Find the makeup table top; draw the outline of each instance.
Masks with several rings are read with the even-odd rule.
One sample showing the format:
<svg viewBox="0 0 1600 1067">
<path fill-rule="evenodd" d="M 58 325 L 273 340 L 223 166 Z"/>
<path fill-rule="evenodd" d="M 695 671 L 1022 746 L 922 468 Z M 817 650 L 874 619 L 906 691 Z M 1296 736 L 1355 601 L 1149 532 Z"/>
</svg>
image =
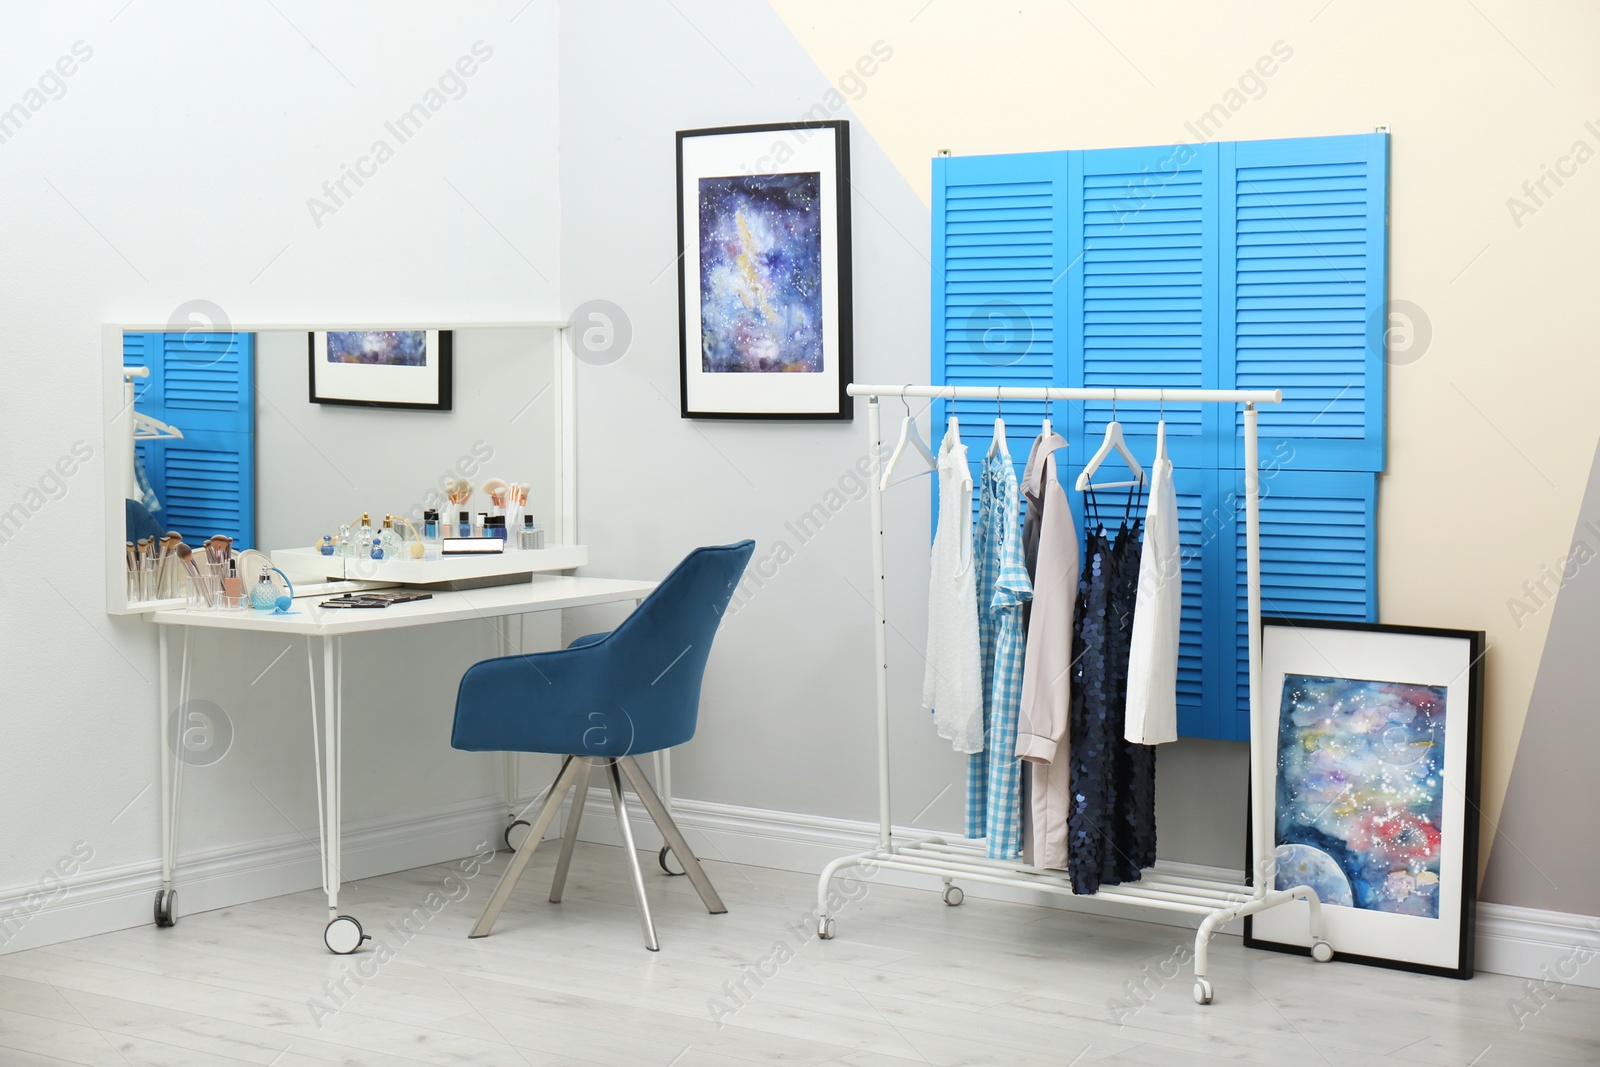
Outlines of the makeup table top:
<svg viewBox="0 0 1600 1067">
<path fill-rule="evenodd" d="M 643 599 L 658 585 L 653 581 L 560 575 L 534 575 L 530 582 L 472 590 L 434 593 L 430 600 L 393 605 L 382 609 L 340 609 L 319 607 L 320 602 L 336 594 L 324 592 L 295 598 L 291 614 L 280 615 L 251 609 L 226 612 L 167 609 L 147 613 L 150 621 L 158 624 L 324 637 L 576 607 Z"/>
</svg>

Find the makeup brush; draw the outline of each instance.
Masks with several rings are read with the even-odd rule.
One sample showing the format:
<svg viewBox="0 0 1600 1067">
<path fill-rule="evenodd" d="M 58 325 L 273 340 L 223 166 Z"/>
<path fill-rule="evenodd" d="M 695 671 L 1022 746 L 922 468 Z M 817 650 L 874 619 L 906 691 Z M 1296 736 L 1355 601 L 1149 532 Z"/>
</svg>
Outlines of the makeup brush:
<svg viewBox="0 0 1600 1067">
<path fill-rule="evenodd" d="M 506 503 L 507 483 L 500 479 L 489 479 L 483 483 L 480 490 L 489 495 L 494 506 L 503 509 Z"/>
<path fill-rule="evenodd" d="M 176 547 L 175 552 L 181 564 L 189 573 L 192 580 L 204 599 L 208 607 L 213 606 L 213 600 L 209 589 L 201 579 L 201 575 L 193 557 L 193 553 L 188 545 L 180 542 Z"/>
<path fill-rule="evenodd" d="M 181 535 L 175 531 L 168 531 L 157 544 L 156 583 L 157 598 L 165 597 L 172 585 L 168 576 L 174 548 L 182 541 Z"/>
<path fill-rule="evenodd" d="M 135 546 L 133 542 L 130 541 L 125 543 L 126 547 L 127 568 L 131 572 L 136 569 Z"/>
</svg>

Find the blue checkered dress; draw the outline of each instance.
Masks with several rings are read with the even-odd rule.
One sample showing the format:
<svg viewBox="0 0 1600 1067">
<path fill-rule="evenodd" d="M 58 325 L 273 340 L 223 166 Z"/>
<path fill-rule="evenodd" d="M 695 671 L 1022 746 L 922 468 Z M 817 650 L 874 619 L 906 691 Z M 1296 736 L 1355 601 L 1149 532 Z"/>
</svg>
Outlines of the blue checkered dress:
<svg viewBox="0 0 1600 1067">
<path fill-rule="evenodd" d="M 1010 455 L 1003 447 L 984 459 L 981 475 L 981 488 L 974 550 L 979 610 L 980 661 L 983 673 L 985 751 L 969 756 L 966 831 L 968 838 L 987 837 L 990 858 L 1011 859 L 1020 854 L 1020 769 L 1015 749 L 1023 670 L 1022 606 L 1032 594 L 1021 551 L 1019 523 L 1020 501 L 1016 474 Z"/>
</svg>

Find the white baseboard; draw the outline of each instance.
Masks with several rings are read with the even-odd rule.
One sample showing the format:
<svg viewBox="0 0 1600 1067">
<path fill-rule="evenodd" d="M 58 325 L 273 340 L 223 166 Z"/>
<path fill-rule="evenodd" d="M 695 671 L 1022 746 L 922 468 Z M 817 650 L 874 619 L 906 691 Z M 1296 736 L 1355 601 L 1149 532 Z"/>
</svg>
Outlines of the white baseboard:
<svg viewBox="0 0 1600 1067">
<path fill-rule="evenodd" d="M 1477 914 L 1476 965 L 1478 970 L 1540 980 L 1553 987 L 1568 984 L 1600 989 L 1600 963 L 1594 962 L 1600 955 L 1600 917 L 1563 913 L 1480 901 Z"/>
<path fill-rule="evenodd" d="M 682 799 L 674 801 L 674 815 L 700 857 L 815 875 L 834 859 L 873 848 L 879 832 L 873 823 Z M 159 885 L 158 861 L 105 869 L 87 868 L 42 907 L 35 885 L 0 893 L 0 954 L 151 923 L 154 894 Z M 1489 903 L 1478 904 L 1477 969 L 1562 984 L 1600 988 L 1600 918 Z M 478 852 L 485 841 L 499 845 L 505 820 L 503 801 L 487 799 L 454 806 L 437 814 L 346 825 L 344 872 L 347 881 L 454 860 Z M 182 858 L 177 879 L 179 916 L 320 887 L 319 859 L 315 839 L 283 837 Z M 967 897 L 1047 906 L 1193 929 L 1199 921 L 1196 916 L 1130 906 L 1096 898 L 1076 898 L 1012 887 L 962 883 Z M 580 836 L 585 841 L 615 845 L 621 842 L 608 792 L 591 789 Z M 1243 884 L 1243 871 L 1163 861 L 1157 867 L 1167 873 Z M 655 852 L 663 844 L 647 814 L 634 803 L 629 813 L 637 847 Z M 928 876 L 882 869 L 876 883 L 933 891 L 941 887 Z M 931 831 L 895 827 L 897 837 L 926 837 Z M 1238 935 L 1239 922 L 1218 931 Z M 307 922 L 321 924 L 319 910 Z"/>
<path fill-rule="evenodd" d="M 160 885 L 160 862 L 155 860 L 109 868 L 87 867 L 46 901 L 38 886 L 20 887 L 0 894 L 0 954 L 153 923 L 154 896 Z M 211 910 L 321 887 L 318 841 L 292 835 L 195 854 L 181 854 L 175 883 L 178 916 Z M 477 852 L 486 840 L 499 847 L 505 824 L 505 802 L 484 800 L 454 806 L 434 815 L 346 824 L 344 836 L 344 878 L 348 881 L 454 860 Z M 307 921 L 321 927 L 322 911 L 308 912 Z"/>
</svg>

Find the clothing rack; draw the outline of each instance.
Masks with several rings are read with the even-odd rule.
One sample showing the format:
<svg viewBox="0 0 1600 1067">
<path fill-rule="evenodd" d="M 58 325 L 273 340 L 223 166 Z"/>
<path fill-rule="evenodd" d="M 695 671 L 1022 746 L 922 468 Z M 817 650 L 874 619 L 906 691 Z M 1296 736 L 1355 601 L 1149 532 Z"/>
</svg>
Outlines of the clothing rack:
<svg viewBox="0 0 1600 1067">
<path fill-rule="evenodd" d="M 957 906 L 964 895 L 953 879 L 1074 895 L 1067 872 L 1029 866 L 1018 860 L 991 860 L 972 847 L 935 838 L 895 841 L 891 824 L 886 621 L 880 397 L 1040 401 L 1154 401 L 1243 404 L 1246 520 L 1252 855 L 1256 858 L 1249 885 L 1148 870 L 1138 882 L 1099 888 L 1093 898 L 1203 916 L 1194 939 L 1195 1001 L 1210 1004 L 1214 992 L 1207 977 L 1209 938 L 1223 924 L 1298 899 L 1308 902 L 1312 957 L 1322 963 L 1332 958 L 1317 894 L 1306 885 L 1276 891 L 1270 803 L 1265 786 L 1274 749 L 1259 690 L 1260 638 L 1260 530 L 1257 404 L 1282 402 L 1281 390 L 1245 390 L 897 385 L 849 384 L 847 394 L 868 397 L 868 425 L 873 471 L 870 484 L 875 631 L 879 809 L 878 847 L 834 860 L 821 873 L 818 889 L 818 938 L 833 939 L 836 925 L 827 904 L 830 880 L 842 869 L 864 866 L 938 876 L 944 883 L 944 902 Z"/>
</svg>

